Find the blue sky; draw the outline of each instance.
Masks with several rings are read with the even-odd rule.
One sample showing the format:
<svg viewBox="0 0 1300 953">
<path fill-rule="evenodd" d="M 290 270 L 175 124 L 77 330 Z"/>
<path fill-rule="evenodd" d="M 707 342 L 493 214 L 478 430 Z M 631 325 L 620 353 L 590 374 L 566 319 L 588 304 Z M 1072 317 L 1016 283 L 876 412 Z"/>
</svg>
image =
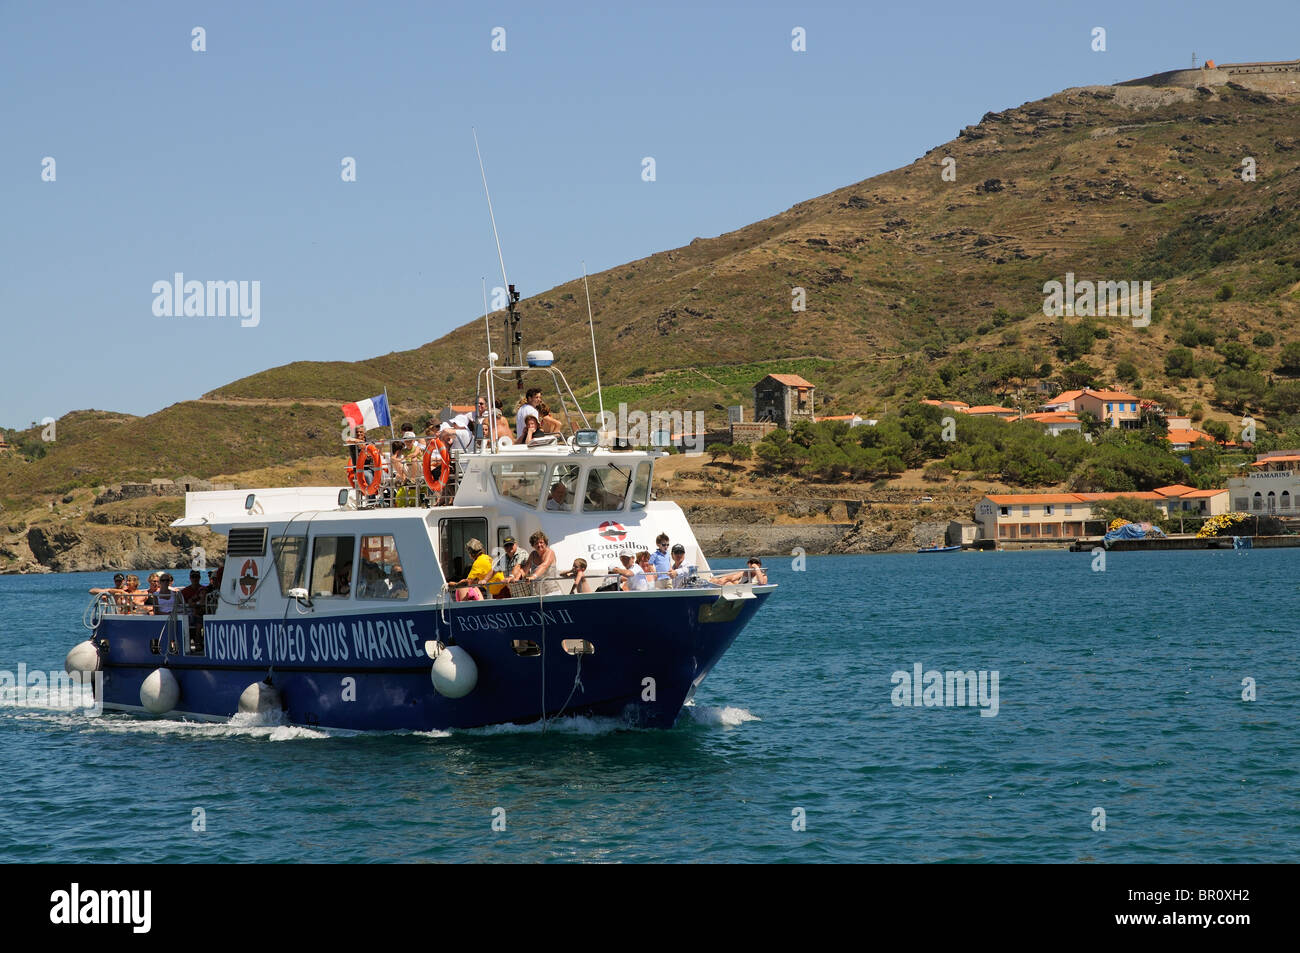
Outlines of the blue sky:
<svg viewBox="0 0 1300 953">
<path fill-rule="evenodd" d="M 1238 7 L 1192 2 L 674 3 L 47 3 L 0 0 L 0 320 L 4 373 L 0 389 L 0 425 L 17 426 L 85 407 L 146 414 L 259 370 L 298 359 L 356 359 L 421 345 L 482 314 L 480 278 L 501 281 L 470 131 L 477 126 L 511 280 L 528 297 L 579 275 L 584 258 L 590 273 L 743 226 L 820 194 L 910 162 L 983 115 L 1077 85 L 1113 82 L 1191 64 L 1192 53 L 1226 62 L 1300 57 L 1300 3 L 1268 0 Z M 155 317 L 153 284 L 180 271 L 189 280 L 260 281 L 260 324 L 244 328 L 237 317 Z M 340 179 L 344 156 L 356 158 L 356 182 Z M 1095 26 L 1107 29 L 1105 53 L 1090 49 Z M 655 158 L 656 181 L 642 181 L 642 158 Z M 806 30 L 806 52 L 791 50 L 793 28 Z M 206 31 L 206 52 L 191 50 L 195 26 Z M 491 50 L 494 27 L 505 28 L 505 52 Z M 55 159 L 55 181 L 42 181 L 44 157 Z"/>
</svg>

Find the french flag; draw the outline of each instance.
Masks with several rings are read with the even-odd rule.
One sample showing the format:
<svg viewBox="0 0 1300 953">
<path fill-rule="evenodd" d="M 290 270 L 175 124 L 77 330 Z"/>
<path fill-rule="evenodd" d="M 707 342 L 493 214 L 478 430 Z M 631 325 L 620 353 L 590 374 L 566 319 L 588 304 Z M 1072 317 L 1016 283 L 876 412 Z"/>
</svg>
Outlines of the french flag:
<svg viewBox="0 0 1300 953">
<path fill-rule="evenodd" d="M 382 427 L 391 427 L 389 411 L 386 395 L 382 394 L 359 402 L 343 405 L 342 412 L 345 418 L 357 426 L 367 428 Z"/>
</svg>

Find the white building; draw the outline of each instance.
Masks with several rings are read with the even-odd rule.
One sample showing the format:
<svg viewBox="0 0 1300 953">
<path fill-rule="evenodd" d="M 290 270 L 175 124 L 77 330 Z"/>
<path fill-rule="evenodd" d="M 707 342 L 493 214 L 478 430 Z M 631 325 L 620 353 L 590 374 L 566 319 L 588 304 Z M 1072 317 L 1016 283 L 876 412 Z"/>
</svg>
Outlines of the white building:
<svg viewBox="0 0 1300 953">
<path fill-rule="evenodd" d="M 1300 516 L 1300 450 L 1293 449 L 1259 454 L 1245 476 L 1229 479 L 1228 486 L 1232 509 L 1241 512 L 1274 514 L 1280 516 Z"/>
</svg>

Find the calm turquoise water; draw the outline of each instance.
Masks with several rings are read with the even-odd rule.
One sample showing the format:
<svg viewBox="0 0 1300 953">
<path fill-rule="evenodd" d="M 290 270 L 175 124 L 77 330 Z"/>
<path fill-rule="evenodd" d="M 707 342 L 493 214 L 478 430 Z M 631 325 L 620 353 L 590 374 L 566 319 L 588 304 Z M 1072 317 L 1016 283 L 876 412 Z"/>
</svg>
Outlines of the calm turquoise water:
<svg viewBox="0 0 1300 953">
<path fill-rule="evenodd" d="M 809 558 L 806 573 L 770 559 L 781 588 L 702 687 L 693 709 L 670 732 L 628 731 L 600 722 L 426 735 L 342 736 L 296 728 L 202 725 L 0 707 L 0 749 L 7 775 L 0 799 L 0 861 L 93 861 L 1295 861 L 1300 853 L 1300 550 L 1279 551 L 1111 554 L 1105 572 L 1092 572 L 1089 554 L 1013 553 Z M 104 584 L 105 575 L 0 576 L 0 669 L 60 669 L 66 649 L 85 635 L 79 621 L 89 585 Z M 973 707 L 894 707 L 892 672 L 929 668 L 998 671 L 998 714 L 985 718 Z M 1257 701 L 1242 701 L 1242 679 L 1255 679 Z M 491 829 L 497 807 L 505 809 L 506 831 Z M 1094 807 L 1105 810 L 1106 830 L 1094 831 Z M 806 831 L 791 830 L 797 807 L 806 814 Z M 207 830 L 191 829 L 200 808 Z"/>
</svg>

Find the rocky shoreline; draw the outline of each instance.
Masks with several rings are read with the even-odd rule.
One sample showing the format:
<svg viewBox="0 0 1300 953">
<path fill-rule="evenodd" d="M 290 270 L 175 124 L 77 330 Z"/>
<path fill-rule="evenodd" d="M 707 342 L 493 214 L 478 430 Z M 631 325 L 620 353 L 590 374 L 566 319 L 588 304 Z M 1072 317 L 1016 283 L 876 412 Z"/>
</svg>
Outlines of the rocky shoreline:
<svg viewBox="0 0 1300 953">
<path fill-rule="evenodd" d="M 878 500 L 833 499 L 792 495 L 752 498 L 683 495 L 678 499 L 704 551 L 712 557 L 789 556 L 798 549 L 807 555 L 912 552 L 943 537 L 952 518 L 969 518 L 970 506 L 963 500 L 952 499 L 930 504 L 919 503 L 907 493 L 886 491 Z M 204 529 L 176 529 L 169 525 L 183 512 L 183 501 L 166 497 L 122 498 L 85 492 L 86 498 L 70 496 L 53 502 L 21 521 L 0 525 L 0 574 L 135 570 L 190 566 L 199 547 L 206 561 L 221 558 L 225 539 Z"/>
</svg>

